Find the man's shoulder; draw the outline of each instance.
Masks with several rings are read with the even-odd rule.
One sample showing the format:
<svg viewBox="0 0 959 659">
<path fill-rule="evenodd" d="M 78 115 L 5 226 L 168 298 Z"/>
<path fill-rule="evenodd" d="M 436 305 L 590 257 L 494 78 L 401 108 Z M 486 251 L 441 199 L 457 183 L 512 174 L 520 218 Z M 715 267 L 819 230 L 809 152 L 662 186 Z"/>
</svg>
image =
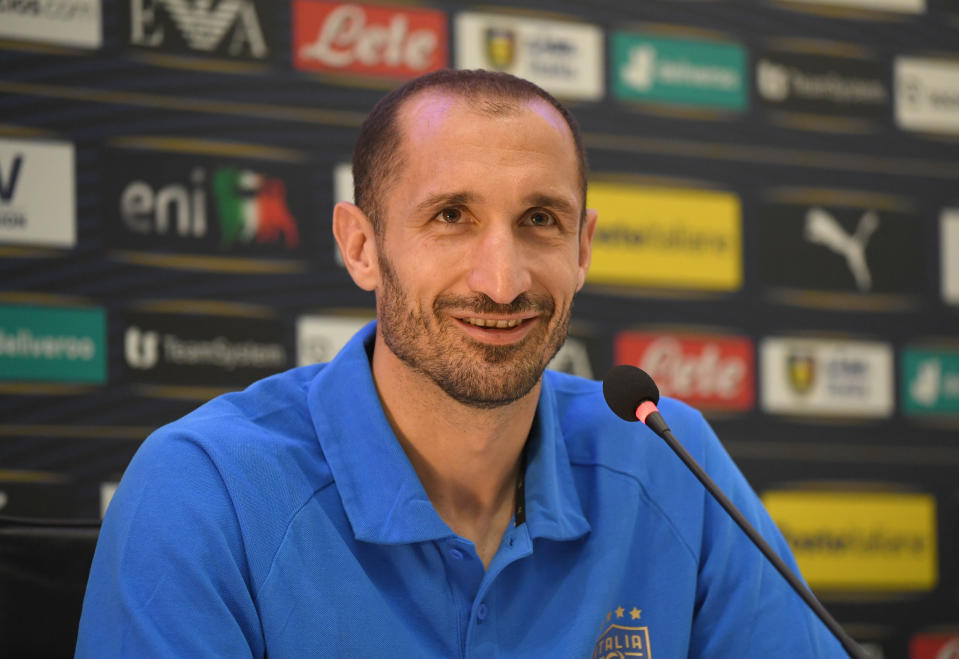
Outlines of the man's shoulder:
<svg viewBox="0 0 959 659">
<path fill-rule="evenodd" d="M 546 371 L 550 386 L 556 401 L 556 408 L 564 434 L 568 440 L 577 438 L 594 445 L 599 438 L 641 438 L 645 440 L 654 437 L 653 433 L 639 422 L 628 423 L 619 417 L 610 409 L 605 400 L 602 382 L 559 372 Z M 679 439 L 691 450 L 702 444 L 704 438 L 713 436 L 701 413 L 694 408 L 676 399 L 662 396 L 657 406 L 676 435 L 684 435 Z"/>
<path fill-rule="evenodd" d="M 220 395 L 201 405 L 191 412 L 177 420 L 160 428 L 159 433 L 186 432 L 201 442 L 216 441 L 225 434 L 235 440 L 252 439 L 261 443 L 265 437 L 280 435 L 291 429 L 297 431 L 309 420 L 309 411 L 307 403 L 307 391 L 314 378 L 327 364 L 313 364 L 278 373 L 255 382 L 243 390 Z"/>
<path fill-rule="evenodd" d="M 625 421 L 612 412 L 604 399 L 601 382 L 549 371 L 550 387 L 554 397 L 557 417 L 571 464 L 575 467 L 613 472 L 636 481 L 653 496 L 671 495 L 676 486 L 676 478 L 682 475 L 682 482 L 686 482 L 685 468 L 664 442 L 642 423 Z M 662 397 L 657 407 L 677 438 L 697 461 L 706 462 L 708 456 L 722 450 L 714 433 L 699 411 L 676 399 Z"/>
<path fill-rule="evenodd" d="M 296 368 L 257 381 L 244 390 L 218 396 L 181 418 L 156 430 L 142 446 L 137 457 L 142 461 L 166 467 L 181 464 L 186 469 L 199 460 L 208 464 L 218 472 L 228 490 L 249 488 L 252 481 L 262 481 L 265 488 L 278 479 L 306 496 L 332 481 L 317 438 L 307 400 L 310 383 L 325 366 L 320 364 Z"/>
</svg>

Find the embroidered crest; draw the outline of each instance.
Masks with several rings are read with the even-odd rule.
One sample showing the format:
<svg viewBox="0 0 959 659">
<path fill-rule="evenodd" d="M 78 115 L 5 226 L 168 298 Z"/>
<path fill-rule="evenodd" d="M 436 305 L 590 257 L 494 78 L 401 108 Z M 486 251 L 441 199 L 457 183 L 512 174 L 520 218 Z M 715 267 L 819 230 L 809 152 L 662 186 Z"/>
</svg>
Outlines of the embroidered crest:
<svg viewBox="0 0 959 659">
<path fill-rule="evenodd" d="M 604 623 L 604 628 L 595 645 L 592 655 L 592 659 L 624 659 L 628 657 L 639 659 L 652 659 L 648 626 L 640 626 L 642 611 L 635 607 L 628 611 L 620 606 L 607 614 Z"/>
</svg>

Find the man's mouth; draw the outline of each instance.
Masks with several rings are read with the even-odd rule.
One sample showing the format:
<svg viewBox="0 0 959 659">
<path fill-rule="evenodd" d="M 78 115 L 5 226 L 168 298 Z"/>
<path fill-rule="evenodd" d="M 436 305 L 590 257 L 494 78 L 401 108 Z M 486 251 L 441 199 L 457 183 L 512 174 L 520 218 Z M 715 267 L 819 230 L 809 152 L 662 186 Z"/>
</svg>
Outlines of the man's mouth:
<svg viewBox="0 0 959 659">
<path fill-rule="evenodd" d="M 488 319 L 473 317 L 467 317 L 460 320 L 470 325 L 484 328 L 507 329 L 516 327 L 523 323 L 527 319 Z"/>
</svg>

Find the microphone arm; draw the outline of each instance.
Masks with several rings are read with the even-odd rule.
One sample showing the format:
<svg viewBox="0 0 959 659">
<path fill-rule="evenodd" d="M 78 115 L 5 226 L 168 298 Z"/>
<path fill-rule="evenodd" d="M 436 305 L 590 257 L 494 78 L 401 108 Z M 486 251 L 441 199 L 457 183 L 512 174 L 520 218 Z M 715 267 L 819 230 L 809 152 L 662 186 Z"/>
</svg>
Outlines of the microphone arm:
<svg viewBox="0 0 959 659">
<path fill-rule="evenodd" d="M 777 570 L 783 576 L 793 589 L 816 614 L 837 639 L 852 659 L 870 659 L 869 655 L 848 635 L 817 599 L 796 576 L 695 460 L 677 440 L 658 411 L 645 410 L 640 409 L 636 416 L 665 441 L 708 491 Z M 645 414 L 645 420 L 639 416 L 641 412 Z"/>
</svg>

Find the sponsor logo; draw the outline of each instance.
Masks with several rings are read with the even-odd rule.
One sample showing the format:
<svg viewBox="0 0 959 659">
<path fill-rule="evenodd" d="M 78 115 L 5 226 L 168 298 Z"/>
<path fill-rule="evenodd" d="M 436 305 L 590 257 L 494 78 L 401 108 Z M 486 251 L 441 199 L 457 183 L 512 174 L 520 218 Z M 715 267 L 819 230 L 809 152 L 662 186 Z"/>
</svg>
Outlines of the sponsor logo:
<svg viewBox="0 0 959 659">
<path fill-rule="evenodd" d="M 941 290 L 943 301 L 952 304 L 959 304 L 959 208 L 948 208 L 943 211 L 940 220 L 940 254 L 941 276 Z"/>
<path fill-rule="evenodd" d="M 302 218 L 309 217 L 309 178 L 298 166 L 242 162 L 226 163 L 221 159 L 142 152 L 115 151 L 107 155 L 108 172 L 105 215 L 111 219 L 113 245 L 117 247 L 191 249 L 214 253 L 287 254 L 303 251 Z"/>
<path fill-rule="evenodd" d="M 933 589 L 938 581 L 936 510 L 935 497 L 913 493 L 789 491 L 767 491 L 762 497 L 763 503 L 790 545 L 803 575 L 812 588 L 826 590 L 922 591 Z"/>
<path fill-rule="evenodd" d="M 763 339 L 760 344 L 761 380 L 761 398 L 763 410 L 771 413 L 857 417 L 887 417 L 892 414 L 894 402 L 893 389 L 893 360 L 891 346 L 877 342 L 779 337 Z"/>
<path fill-rule="evenodd" d="M 74 146 L 69 143 L 0 138 L 0 243 L 29 244 L 67 248 L 76 245 Z"/>
<path fill-rule="evenodd" d="M 584 342 L 575 338 L 567 337 L 566 341 L 547 366 L 549 369 L 583 377 L 589 379 L 593 379 L 593 373 L 587 348 Z"/>
<path fill-rule="evenodd" d="M 901 354 L 903 411 L 907 414 L 921 415 L 928 414 L 938 414 L 959 415 L 959 350 L 937 350 L 914 347 L 906 347 Z"/>
<path fill-rule="evenodd" d="M 909 643 L 909 659 L 959 659 L 959 635 L 953 634 L 936 634 L 928 633 L 914 636 Z"/>
<path fill-rule="evenodd" d="M 47 308 L 0 305 L 0 379 L 58 382 L 93 383 L 100 384 L 106 382 L 105 311 L 98 309 Z"/>
<path fill-rule="evenodd" d="M 119 484 L 118 482 L 102 482 L 99 489 L 100 497 L 100 516 L 101 520 L 104 518 L 108 507 Z"/>
<path fill-rule="evenodd" d="M 558 96 L 566 98 L 596 100 L 603 96 L 604 88 L 603 80 L 602 31 L 596 26 L 588 24 L 471 12 L 461 12 L 455 16 L 456 46 L 456 64 L 458 68 L 469 69 L 480 68 L 501 70 L 530 80 Z"/>
<path fill-rule="evenodd" d="M 620 99 L 639 100 L 717 109 L 743 111 L 747 105 L 746 66 L 746 50 L 739 45 L 688 39 L 681 39 L 617 32 L 612 35 L 611 45 L 614 69 L 613 92 Z"/>
<path fill-rule="evenodd" d="M 405 79 L 448 66 L 446 15 L 440 11 L 410 8 L 397 8 L 312 0 L 293 0 L 293 61 L 296 68 L 309 71 L 341 72 L 359 75 L 386 76 Z"/>
<path fill-rule="evenodd" d="M 0 0 L 0 37 L 8 37 L 21 40 L 94 49 L 102 46 L 101 8 L 103 0 Z"/>
<path fill-rule="evenodd" d="M 916 214 L 899 210 L 792 203 L 771 203 L 762 207 L 762 220 L 759 224 L 760 252 L 760 273 L 765 284 L 780 288 L 834 292 L 911 295 L 919 294 L 922 284 L 923 249 L 920 236 L 914 229 L 919 219 Z"/>
<path fill-rule="evenodd" d="M 271 50 L 265 36 L 271 33 L 272 25 L 264 25 L 263 19 L 271 16 L 268 5 L 264 0 L 129 0 L 122 5 L 128 8 L 129 44 L 137 47 L 193 54 L 207 54 L 216 56 L 258 60 L 266 58 Z"/>
<path fill-rule="evenodd" d="M 297 357 L 297 365 L 300 366 L 331 361 L 353 336 L 360 329 L 369 322 L 372 318 L 360 318 L 329 316 L 300 316 L 296 323 Z"/>
<path fill-rule="evenodd" d="M 716 410 L 748 410 L 753 406 L 755 373 L 752 342 L 746 337 L 688 334 L 668 334 L 645 332 L 621 332 L 615 338 L 614 363 L 626 363 L 635 365 L 649 373 L 656 382 L 662 395 L 675 397 L 697 407 Z"/>
<path fill-rule="evenodd" d="M 591 655 L 591 659 L 604 659 L 620 657 L 633 657 L 637 659 L 647 659 L 651 658 L 650 635 L 648 626 L 639 624 L 642 618 L 642 610 L 634 606 L 627 610 L 624 606 L 619 606 L 606 614 L 603 631 L 598 638 Z"/>
<path fill-rule="evenodd" d="M 489 27 L 485 32 L 486 56 L 492 68 L 503 71 L 510 68 L 515 64 L 516 48 L 516 35 L 513 30 L 503 27 Z"/>
<path fill-rule="evenodd" d="M 826 4 L 840 7 L 863 8 L 861 9 L 906 13 L 924 13 L 926 6 L 926 0 L 789 0 L 789 2 L 796 3 L 821 5 Z"/>
<path fill-rule="evenodd" d="M 883 118 L 890 94 L 885 81 L 885 73 L 881 63 L 877 61 L 803 54 L 766 52 L 759 57 L 756 66 L 756 87 L 760 101 L 766 108 L 808 113 L 818 113 L 877 119 Z"/>
<path fill-rule="evenodd" d="M 158 385 L 209 386 L 234 386 L 246 384 L 289 367 L 288 351 L 282 343 L 283 331 L 281 324 L 274 320 L 166 314 L 130 313 L 124 318 L 123 351 L 127 380 L 132 383 Z"/>
<path fill-rule="evenodd" d="M 334 166 L 333 175 L 333 186 L 334 204 L 343 201 L 352 203 L 355 201 L 354 196 L 354 188 L 352 172 L 352 167 L 350 163 L 339 163 Z M 345 264 L 338 245 L 334 240 L 333 251 L 333 255 L 334 263 L 339 267 L 345 269 Z"/>
<path fill-rule="evenodd" d="M 959 134 L 959 63 L 939 60 L 910 57 L 896 57 L 894 64 L 894 73 L 896 89 L 895 100 L 895 119 L 898 126 L 907 130 Z"/>
<path fill-rule="evenodd" d="M 742 283 L 742 241 L 741 210 L 739 198 L 732 193 L 708 190 L 665 188 L 613 183 L 591 183 L 589 190 L 589 207 L 598 209 L 601 219 L 594 236 L 592 262 L 588 277 L 589 283 L 619 286 L 655 287 L 718 291 L 736 291 Z"/>
</svg>

